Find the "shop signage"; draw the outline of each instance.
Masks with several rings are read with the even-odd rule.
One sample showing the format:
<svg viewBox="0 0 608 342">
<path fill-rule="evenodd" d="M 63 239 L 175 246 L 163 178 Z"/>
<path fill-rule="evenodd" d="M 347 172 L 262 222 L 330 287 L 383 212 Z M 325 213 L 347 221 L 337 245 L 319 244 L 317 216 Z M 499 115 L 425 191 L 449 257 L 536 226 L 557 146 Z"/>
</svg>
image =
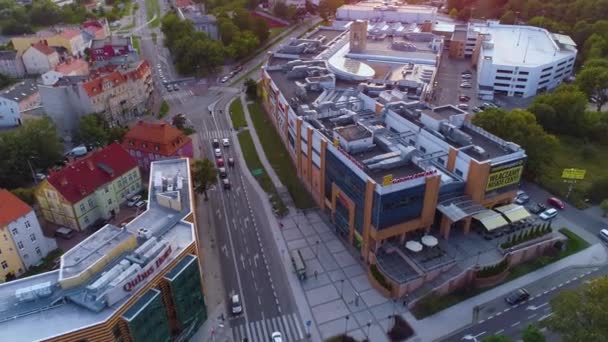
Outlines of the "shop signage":
<svg viewBox="0 0 608 342">
<path fill-rule="evenodd" d="M 500 165 L 492 168 L 489 175 L 487 184 L 486 191 L 489 191 L 507 186 L 517 184 L 520 182 L 523 169 L 523 160 L 519 160 L 519 161 L 511 163 Z"/>
<path fill-rule="evenodd" d="M 570 168 L 568 169 L 564 169 L 561 177 L 565 179 L 579 180 L 583 180 L 584 179 L 586 174 L 586 170 L 584 169 L 580 169 Z"/>
</svg>

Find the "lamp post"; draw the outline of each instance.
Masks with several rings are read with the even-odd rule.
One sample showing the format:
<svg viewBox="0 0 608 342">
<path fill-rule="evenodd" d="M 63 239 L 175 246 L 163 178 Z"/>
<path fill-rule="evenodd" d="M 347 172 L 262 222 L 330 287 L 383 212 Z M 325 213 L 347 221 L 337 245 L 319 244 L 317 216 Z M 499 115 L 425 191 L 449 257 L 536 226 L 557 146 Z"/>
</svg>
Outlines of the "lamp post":
<svg viewBox="0 0 608 342">
<path fill-rule="evenodd" d="M 367 330 L 366 337 L 369 341 L 370 330 L 371 326 L 372 323 L 371 320 L 369 322 L 368 320 L 367 326 Z"/>
<path fill-rule="evenodd" d="M 318 257 L 318 252 L 320 241 L 318 240 L 316 241 L 315 252 L 315 257 Z"/>
<path fill-rule="evenodd" d="M 350 319 L 349 315 L 346 315 L 345 318 L 345 329 L 344 334 L 345 336 L 347 332 L 349 317 Z"/>
<path fill-rule="evenodd" d="M 340 297 L 343 298 L 343 288 L 345 279 L 341 279 L 340 282 L 341 282 L 340 293 Z"/>
</svg>

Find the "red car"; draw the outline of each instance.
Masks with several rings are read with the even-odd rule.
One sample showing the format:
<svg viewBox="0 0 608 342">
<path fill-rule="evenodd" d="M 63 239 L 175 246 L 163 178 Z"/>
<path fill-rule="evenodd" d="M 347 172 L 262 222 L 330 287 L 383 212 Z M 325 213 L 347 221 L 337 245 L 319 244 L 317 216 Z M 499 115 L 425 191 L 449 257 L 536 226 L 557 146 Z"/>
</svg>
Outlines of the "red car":
<svg viewBox="0 0 608 342">
<path fill-rule="evenodd" d="M 547 199 L 547 203 L 552 206 L 558 209 L 565 209 L 565 205 L 564 202 L 559 199 L 555 197 L 551 197 Z"/>
<path fill-rule="evenodd" d="M 224 162 L 223 158 L 217 158 L 217 165 L 218 167 L 222 167 L 224 166 Z"/>
</svg>

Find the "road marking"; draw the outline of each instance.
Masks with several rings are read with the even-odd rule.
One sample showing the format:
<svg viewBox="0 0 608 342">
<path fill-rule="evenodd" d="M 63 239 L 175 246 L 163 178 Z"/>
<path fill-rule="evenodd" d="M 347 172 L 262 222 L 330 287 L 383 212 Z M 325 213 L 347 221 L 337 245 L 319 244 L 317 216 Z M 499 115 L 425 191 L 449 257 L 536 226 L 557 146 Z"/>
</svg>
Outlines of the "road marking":
<svg viewBox="0 0 608 342">
<path fill-rule="evenodd" d="M 546 315 L 540 317 L 537 321 L 541 321 L 551 316 L 552 315 L 554 314 L 552 313 L 550 313 Z"/>
<path fill-rule="evenodd" d="M 501 329 L 497 331 L 494 335 L 499 335 L 503 333 L 504 331 L 504 329 Z"/>
<path fill-rule="evenodd" d="M 546 294 L 550 291 L 546 290 L 548 291 L 544 291 L 543 294 Z"/>
<path fill-rule="evenodd" d="M 478 321 L 478 324 L 481 324 L 485 322 L 485 320 L 482 320 Z"/>
<path fill-rule="evenodd" d="M 565 284 L 569 284 L 572 280 L 567 280 L 563 283 Z"/>
<path fill-rule="evenodd" d="M 497 311 L 496 316 L 500 316 L 502 313 L 503 312 L 498 312 Z"/>
<path fill-rule="evenodd" d="M 513 327 L 514 327 L 520 324 L 522 322 L 519 321 L 514 323 L 510 326 Z"/>
<path fill-rule="evenodd" d="M 503 312 L 507 312 L 512 308 L 507 308 L 503 310 Z"/>
<path fill-rule="evenodd" d="M 555 286 L 551 288 L 551 291 L 553 291 L 557 288 Z"/>
<path fill-rule="evenodd" d="M 557 287 L 559 288 L 563 286 L 563 283 L 560 283 Z"/>
<path fill-rule="evenodd" d="M 490 319 L 494 318 L 494 315 L 492 315 L 488 317 L 487 320 L 492 320 Z"/>
<path fill-rule="evenodd" d="M 530 320 L 534 318 L 536 316 L 537 316 L 536 312 L 535 314 L 533 314 L 529 316 L 528 315 L 528 320 Z"/>
<path fill-rule="evenodd" d="M 257 297 L 259 305 L 261 305 L 261 300 L 259 296 Z"/>
</svg>

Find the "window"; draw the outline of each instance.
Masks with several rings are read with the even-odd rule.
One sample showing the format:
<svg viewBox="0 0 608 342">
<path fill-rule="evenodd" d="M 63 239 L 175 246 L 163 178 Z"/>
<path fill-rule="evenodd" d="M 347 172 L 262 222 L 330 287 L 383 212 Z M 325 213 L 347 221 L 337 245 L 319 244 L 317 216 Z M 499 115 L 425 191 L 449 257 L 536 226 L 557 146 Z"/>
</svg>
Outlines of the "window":
<svg viewBox="0 0 608 342">
<path fill-rule="evenodd" d="M 41 256 L 42 254 L 42 253 L 39 247 L 36 247 L 35 250 L 37 254 L 37 255 Z"/>
<path fill-rule="evenodd" d="M 494 86 L 507 87 L 509 87 L 509 84 L 503 83 L 494 83 Z"/>
<path fill-rule="evenodd" d="M 549 76 L 550 76 L 551 73 L 548 73 L 541 75 L 540 79 L 541 78 L 545 78 Z"/>
<path fill-rule="evenodd" d="M 29 229 L 30 227 L 31 229 L 31 225 L 29 221 L 25 221 L 25 227 Z"/>
<path fill-rule="evenodd" d="M 90 198 L 88 201 L 89 206 L 92 208 L 95 206 L 95 202 L 94 202 L 93 198 Z"/>
<path fill-rule="evenodd" d="M 30 237 L 31 241 L 36 241 L 36 237 L 35 234 L 31 233 L 33 234 L 30 234 Z"/>
<path fill-rule="evenodd" d="M 519 89 L 521 89 L 525 88 L 525 85 L 516 85 L 515 87 Z"/>
<path fill-rule="evenodd" d="M 564 64 L 568 61 L 563 61 L 559 63 L 558 62 L 557 66 L 565 65 Z"/>
<path fill-rule="evenodd" d="M 89 221 L 88 216 L 84 216 L 84 219 L 83 220 L 85 224 L 89 224 Z"/>
<path fill-rule="evenodd" d="M 3 269 L 7 269 L 9 267 L 6 261 L 2 261 L 0 264 L 1 265 Z"/>
<path fill-rule="evenodd" d="M 86 210 L 86 206 L 83 202 L 81 205 L 80 203 L 80 208 L 81 212 L 84 212 Z"/>
<path fill-rule="evenodd" d="M 108 193 L 109 192 L 109 188 L 107 186 L 105 189 L 105 193 Z"/>
<path fill-rule="evenodd" d="M 511 77 L 498 76 L 497 75 L 496 80 L 511 80 Z"/>
<path fill-rule="evenodd" d="M 23 243 L 21 242 L 23 241 L 18 241 L 17 245 L 19 249 L 23 249 L 24 247 Z"/>
<path fill-rule="evenodd" d="M 545 68 L 540 71 L 543 72 L 553 69 L 553 66 L 551 66 L 546 68 Z"/>
<path fill-rule="evenodd" d="M 108 198 L 108 205 L 111 205 L 112 203 L 111 197 L 109 200 Z"/>
<path fill-rule="evenodd" d="M 511 74 L 514 72 L 511 70 L 498 69 L 497 72 L 498 73 L 502 73 Z"/>
<path fill-rule="evenodd" d="M 517 81 L 527 82 L 527 78 L 517 78 Z"/>
<path fill-rule="evenodd" d="M 443 158 L 439 157 L 438 160 L 439 163 L 443 165 L 445 164 L 445 160 Z"/>
<path fill-rule="evenodd" d="M 555 72 L 557 73 L 563 71 L 565 67 L 564 67 L 557 69 Z"/>
<path fill-rule="evenodd" d="M 426 153 L 426 148 L 422 146 L 419 147 L 419 148 L 422 153 Z"/>
<path fill-rule="evenodd" d="M 456 175 L 463 177 L 461 176 L 463 176 L 463 172 L 457 168 L 455 170 Z"/>
<path fill-rule="evenodd" d="M 563 73 L 561 73 L 556 75 L 555 74 L 554 79 L 557 79 L 563 76 Z"/>
<path fill-rule="evenodd" d="M 11 231 L 13 235 L 18 235 L 18 230 L 15 228 L 14 227 Z"/>
<path fill-rule="evenodd" d="M 549 80 L 547 79 L 538 83 L 540 84 L 538 85 L 542 85 L 549 82 Z"/>
<path fill-rule="evenodd" d="M 160 149 L 159 145 L 155 145 L 154 148 L 155 151 L 159 151 Z"/>
<path fill-rule="evenodd" d="M 517 74 L 522 75 L 529 75 L 529 72 L 525 71 L 519 71 L 519 73 Z"/>
</svg>

